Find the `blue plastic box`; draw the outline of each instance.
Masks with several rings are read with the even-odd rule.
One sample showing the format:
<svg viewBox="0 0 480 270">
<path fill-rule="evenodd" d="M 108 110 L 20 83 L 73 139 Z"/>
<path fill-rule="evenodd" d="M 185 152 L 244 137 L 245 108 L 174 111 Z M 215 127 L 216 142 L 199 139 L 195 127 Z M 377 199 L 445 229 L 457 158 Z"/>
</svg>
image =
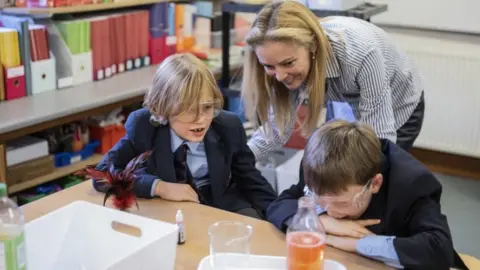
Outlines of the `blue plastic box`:
<svg viewBox="0 0 480 270">
<path fill-rule="evenodd" d="M 67 152 L 63 152 L 54 154 L 54 157 L 55 167 L 64 167 L 74 163 L 88 158 L 94 154 L 96 148 L 100 145 L 99 141 L 95 140 L 88 144 L 80 151 L 72 153 Z"/>
</svg>

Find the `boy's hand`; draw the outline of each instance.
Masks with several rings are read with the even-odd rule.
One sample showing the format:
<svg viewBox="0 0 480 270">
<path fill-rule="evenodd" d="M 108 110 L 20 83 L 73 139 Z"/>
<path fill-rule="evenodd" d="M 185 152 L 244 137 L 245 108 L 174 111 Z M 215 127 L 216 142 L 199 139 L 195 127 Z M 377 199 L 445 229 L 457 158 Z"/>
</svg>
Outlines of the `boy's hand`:
<svg viewBox="0 0 480 270">
<path fill-rule="evenodd" d="M 367 226 L 375 225 L 380 223 L 380 220 L 368 219 L 370 220 L 342 220 L 336 219 L 325 214 L 319 217 L 319 219 L 323 225 L 326 232 L 328 234 L 339 236 L 358 238 L 361 238 L 368 235 L 373 235 L 373 233 L 365 228 Z"/>
<path fill-rule="evenodd" d="M 162 181 L 158 181 L 155 187 L 155 194 L 161 198 L 166 200 L 177 201 L 187 201 L 199 203 L 199 199 L 197 194 L 190 185 L 186 184 L 175 183 L 171 183 Z"/>
<path fill-rule="evenodd" d="M 326 237 L 326 244 L 328 245 L 344 251 L 356 253 L 356 246 L 357 242 L 359 239 L 347 237 L 334 236 L 334 235 L 327 234 Z"/>
</svg>

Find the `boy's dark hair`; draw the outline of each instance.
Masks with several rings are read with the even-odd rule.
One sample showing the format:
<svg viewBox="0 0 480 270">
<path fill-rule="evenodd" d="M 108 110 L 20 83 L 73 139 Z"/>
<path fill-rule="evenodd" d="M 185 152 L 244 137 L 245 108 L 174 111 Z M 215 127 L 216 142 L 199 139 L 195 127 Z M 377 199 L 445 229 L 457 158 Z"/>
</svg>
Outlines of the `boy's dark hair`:
<svg viewBox="0 0 480 270">
<path fill-rule="evenodd" d="M 303 160 L 303 164 L 304 180 L 309 189 L 319 195 L 323 195 L 328 194 L 337 195 L 343 191 L 346 191 L 349 185 L 364 185 L 373 177 L 380 172 L 381 160 L 381 146 L 380 142 L 372 128 L 365 124 L 358 122 L 351 123 L 343 120 L 334 120 L 323 125 L 312 134 L 306 145 Z"/>
</svg>

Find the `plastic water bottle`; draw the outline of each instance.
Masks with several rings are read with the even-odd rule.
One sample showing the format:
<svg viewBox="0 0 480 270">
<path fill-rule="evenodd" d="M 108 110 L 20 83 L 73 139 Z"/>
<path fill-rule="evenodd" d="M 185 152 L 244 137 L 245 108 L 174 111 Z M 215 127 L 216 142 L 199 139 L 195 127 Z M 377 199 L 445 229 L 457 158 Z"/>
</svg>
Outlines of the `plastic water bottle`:
<svg viewBox="0 0 480 270">
<path fill-rule="evenodd" d="M 11 270 L 27 270 L 26 254 L 24 238 L 24 217 L 22 212 L 15 202 L 8 198 L 7 193 L 7 189 L 5 183 L 0 183 L 0 269 Z"/>
<path fill-rule="evenodd" d="M 297 212 L 294 216 L 290 225 L 287 231 L 287 245 L 288 249 L 287 254 L 287 270 L 309 269 L 322 270 L 323 268 L 324 260 L 325 238 L 326 238 L 325 231 L 321 223 L 318 219 L 315 209 L 314 197 L 301 197 L 298 202 L 298 208 Z"/>
</svg>

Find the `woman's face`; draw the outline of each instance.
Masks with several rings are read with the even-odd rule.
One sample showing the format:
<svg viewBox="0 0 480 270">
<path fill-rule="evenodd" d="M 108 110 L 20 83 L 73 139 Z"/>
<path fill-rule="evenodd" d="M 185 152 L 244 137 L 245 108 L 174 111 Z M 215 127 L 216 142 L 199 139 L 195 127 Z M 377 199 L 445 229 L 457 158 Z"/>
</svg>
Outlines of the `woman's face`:
<svg viewBox="0 0 480 270">
<path fill-rule="evenodd" d="M 282 83 L 290 90 L 297 90 L 307 78 L 310 68 L 312 56 L 311 52 L 303 46 L 292 43 L 272 41 L 266 41 L 260 46 L 256 47 L 255 52 L 260 63 L 264 68 L 267 75 L 275 77 L 276 80 Z"/>
</svg>

